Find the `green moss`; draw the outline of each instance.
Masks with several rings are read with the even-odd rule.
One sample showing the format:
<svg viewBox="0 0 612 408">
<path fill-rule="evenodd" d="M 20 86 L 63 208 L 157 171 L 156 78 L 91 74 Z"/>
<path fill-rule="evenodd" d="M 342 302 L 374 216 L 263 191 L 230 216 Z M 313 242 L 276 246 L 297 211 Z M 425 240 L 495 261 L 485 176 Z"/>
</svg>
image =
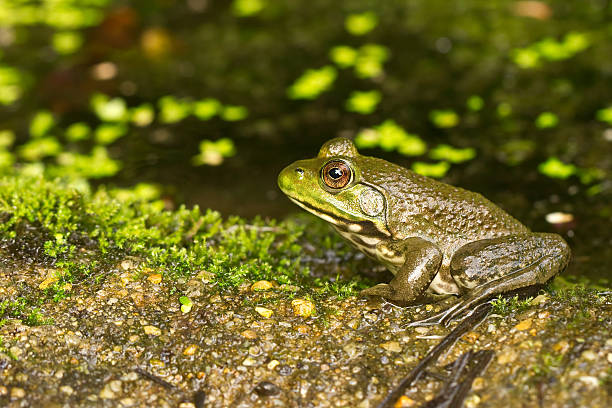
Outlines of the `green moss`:
<svg viewBox="0 0 612 408">
<path fill-rule="evenodd" d="M 520 313 L 528 309 L 531 305 L 532 297 L 524 298 L 519 298 L 518 294 L 513 297 L 504 297 L 500 295 L 495 299 L 491 303 L 493 307 L 492 310 L 493 313 L 505 316 L 514 313 Z"/>
<path fill-rule="evenodd" d="M 328 238 L 330 230 L 314 229 L 324 243 L 305 252 L 302 242 L 317 240 L 314 236 L 304 237 L 304 222 L 288 221 L 280 223 L 259 218 L 249 221 L 236 217 L 224 219 L 216 211 L 182 207 L 173 212 L 164 210 L 162 201 L 157 200 L 159 190 L 147 188 L 147 194 L 138 193 L 143 189 L 125 190 L 101 189 L 92 194 L 86 186 L 75 186 L 60 180 L 50 181 L 37 177 L 14 174 L 0 179 L 0 249 L 10 257 L 48 266 L 56 271 L 57 280 L 43 290 L 36 287 L 28 288 L 36 295 L 32 298 L 51 298 L 57 301 L 69 296 L 70 284 L 94 284 L 101 281 L 125 257 L 136 258 L 140 274 L 153 270 L 164 275 L 170 281 L 192 276 L 201 271 L 206 271 L 215 277 L 217 287 L 222 290 L 234 288 L 246 283 L 264 279 L 297 286 L 306 294 L 344 297 L 356 294 L 356 287 L 363 284 L 338 280 L 329 284 L 329 277 L 314 276 L 301 259 L 306 252 L 313 258 L 325 258 L 325 251 L 337 250 L 340 255 L 347 252 L 338 238 Z M 5 307 L 3 314 L 24 316 L 16 307 L 30 305 L 24 299 Z M 37 324 L 41 318 L 34 313 L 27 324 Z"/>
</svg>

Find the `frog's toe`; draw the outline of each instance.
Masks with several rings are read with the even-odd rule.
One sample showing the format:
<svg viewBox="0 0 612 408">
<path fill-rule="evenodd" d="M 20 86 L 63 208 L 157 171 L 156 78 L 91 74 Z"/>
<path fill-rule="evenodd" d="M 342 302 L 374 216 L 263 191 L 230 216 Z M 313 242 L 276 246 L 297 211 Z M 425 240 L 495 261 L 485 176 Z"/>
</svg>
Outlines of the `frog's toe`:
<svg viewBox="0 0 612 408">
<path fill-rule="evenodd" d="M 365 289 L 360 292 L 360 296 L 379 296 L 390 299 L 393 298 L 394 291 L 389 284 L 382 284 L 382 283 L 366 289 Z"/>
</svg>

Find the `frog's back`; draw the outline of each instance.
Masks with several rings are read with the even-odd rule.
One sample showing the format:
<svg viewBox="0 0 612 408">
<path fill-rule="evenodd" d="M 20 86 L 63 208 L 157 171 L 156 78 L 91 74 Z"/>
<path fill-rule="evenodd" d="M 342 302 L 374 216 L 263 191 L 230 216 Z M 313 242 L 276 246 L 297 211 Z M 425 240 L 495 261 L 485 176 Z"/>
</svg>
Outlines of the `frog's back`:
<svg viewBox="0 0 612 408">
<path fill-rule="evenodd" d="M 492 238 L 516 233 L 527 232 L 527 228 L 500 208 L 479 194 L 430 179 L 405 168 L 380 159 L 361 156 L 368 162 L 361 166 L 363 178 L 385 190 L 388 197 L 388 226 L 395 239 L 403 239 L 410 236 L 416 236 L 435 241 L 442 247 L 458 247 L 464 243 L 480 239 Z"/>
</svg>

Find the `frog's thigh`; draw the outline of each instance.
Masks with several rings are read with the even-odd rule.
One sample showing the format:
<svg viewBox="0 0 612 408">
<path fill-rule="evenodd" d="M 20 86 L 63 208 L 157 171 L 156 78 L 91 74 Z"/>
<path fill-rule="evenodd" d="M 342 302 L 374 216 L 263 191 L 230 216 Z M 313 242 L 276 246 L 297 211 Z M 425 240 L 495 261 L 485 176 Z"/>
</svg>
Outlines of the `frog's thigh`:
<svg viewBox="0 0 612 408">
<path fill-rule="evenodd" d="M 467 244 L 459 249 L 452 257 L 450 267 L 452 276 L 464 294 L 468 293 L 480 298 L 538 284 L 543 284 L 566 267 L 569 260 L 569 248 L 563 239 L 556 234 L 536 233 L 528 233 L 477 241 Z"/>
</svg>

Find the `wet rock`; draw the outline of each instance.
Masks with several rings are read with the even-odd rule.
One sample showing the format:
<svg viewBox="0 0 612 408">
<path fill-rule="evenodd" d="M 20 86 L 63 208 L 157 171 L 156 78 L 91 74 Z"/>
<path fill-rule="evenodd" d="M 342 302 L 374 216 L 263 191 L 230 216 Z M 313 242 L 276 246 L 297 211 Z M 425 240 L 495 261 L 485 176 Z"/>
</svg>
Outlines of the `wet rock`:
<svg viewBox="0 0 612 408">
<path fill-rule="evenodd" d="M 258 291 L 265 291 L 273 288 L 275 286 L 269 281 L 265 280 L 261 280 L 261 281 L 256 282 L 252 285 L 250 289 L 255 292 Z"/>
<path fill-rule="evenodd" d="M 310 300 L 298 298 L 299 299 L 294 299 L 291 303 L 295 315 L 303 317 L 309 317 L 316 313 L 316 309 L 314 303 Z"/>
<path fill-rule="evenodd" d="M 255 387 L 253 391 L 261 397 L 264 397 L 278 395 L 280 392 L 280 388 L 272 382 L 264 381 L 258 383 Z"/>
<path fill-rule="evenodd" d="M 11 400 L 12 399 L 21 399 L 25 397 L 26 395 L 26 393 L 24 389 L 19 387 L 12 387 L 10 393 Z"/>
</svg>

